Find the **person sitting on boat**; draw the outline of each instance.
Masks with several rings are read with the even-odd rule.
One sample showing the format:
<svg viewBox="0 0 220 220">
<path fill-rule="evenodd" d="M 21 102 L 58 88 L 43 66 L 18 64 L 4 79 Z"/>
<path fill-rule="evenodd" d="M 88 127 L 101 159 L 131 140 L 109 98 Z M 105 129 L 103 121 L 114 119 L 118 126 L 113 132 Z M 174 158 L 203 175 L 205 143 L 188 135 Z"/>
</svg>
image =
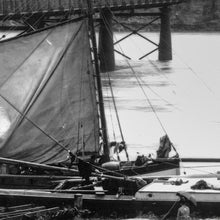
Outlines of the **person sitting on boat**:
<svg viewBox="0 0 220 220">
<path fill-rule="evenodd" d="M 78 158 L 78 166 L 79 174 L 84 180 L 85 178 L 85 184 L 89 184 L 90 182 L 90 177 L 92 173 L 92 165 L 90 163 L 86 162 L 85 162 L 82 160 Z"/>
<path fill-rule="evenodd" d="M 157 158 L 168 158 L 169 156 L 169 152 L 170 154 L 172 144 L 168 136 L 169 135 L 166 135 L 160 138 L 160 145 L 158 150 L 157 151 Z"/>
<path fill-rule="evenodd" d="M 118 142 L 115 141 L 110 143 L 110 147 L 114 147 L 113 153 L 117 155 L 118 162 L 119 160 L 120 162 L 120 158 L 119 154 L 124 150 L 126 150 L 126 143 L 124 141 Z"/>
<path fill-rule="evenodd" d="M 139 152 L 136 153 L 138 154 L 137 157 L 135 161 L 135 166 L 141 166 L 146 165 L 150 162 L 148 161 L 152 161 L 152 156 L 150 153 L 148 156 L 144 155 L 139 155 Z"/>
<path fill-rule="evenodd" d="M 178 210 L 177 215 L 177 219 L 175 220 L 189 220 L 191 219 L 190 214 L 190 209 L 187 205 L 187 201 L 184 197 L 180 197 L 180 208 Z"/>
</svg>

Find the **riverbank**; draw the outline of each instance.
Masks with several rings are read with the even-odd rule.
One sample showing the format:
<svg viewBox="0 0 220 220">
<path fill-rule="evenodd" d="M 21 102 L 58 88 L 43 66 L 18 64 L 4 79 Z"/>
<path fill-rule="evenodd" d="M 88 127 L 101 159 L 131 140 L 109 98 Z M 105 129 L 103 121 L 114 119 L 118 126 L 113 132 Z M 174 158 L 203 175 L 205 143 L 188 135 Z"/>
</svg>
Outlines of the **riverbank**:
<svg viewBox="0 0 220 220">
<path fill-rule="evenodd" d="M 174 32 L 215 32 L 220 32 L 220 26 L 213 24 L 199 24 L 195 25 L 177 24 L 171 24 L 171 31 Z M 159 32 L 160 30 L 160 24 L 154 24 L 153 25 L 146 27 L 139 31 L 141 32 Z M 122 23 L 124 24 L 130 28 L 134 30 L 139 28 L 143 26 L 149 22 L 147 21 L 145 22 L 138 22 Z M 119 25 L 115 25 L 113 28 L 114 32 L 126 32 L 129 30 L 123 27 Z M 217 22 L 220 24 L 220 21 Z"/>
<path fill-rule="evenodd" d="M 173 17 L 171 17 L 171 30 L 174 32 L 220 32 L 220 18 L 218 19 L 213 19 L 209 21 L 194 22 L 190 23 L 178 22 L 173 19 Z M 120 18 L 119 21 L 123 24 L 134 30 L 144 26 L 152 20 L 152 18 L 146 17 L 131 17 L 130 19 L 126 19 Z M 141 29 L 141 31 L 148 32 L 156 32 L 160 31 L 160 21 L 157 21 L 152 24 Z M 119 32 L 123 32 L 128 31 L 128 29 L 123 27 L 123 26 L 118 24 L 114 24 L 113 29 L 114 31 Z"/>
</svg>

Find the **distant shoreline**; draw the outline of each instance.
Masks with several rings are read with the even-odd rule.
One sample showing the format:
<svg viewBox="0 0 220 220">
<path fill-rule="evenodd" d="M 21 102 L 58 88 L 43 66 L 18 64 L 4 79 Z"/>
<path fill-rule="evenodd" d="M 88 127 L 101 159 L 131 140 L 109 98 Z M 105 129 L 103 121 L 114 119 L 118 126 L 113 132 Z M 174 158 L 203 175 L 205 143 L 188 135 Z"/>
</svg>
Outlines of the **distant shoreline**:
<svg viewBox="0 0 220 220">
<path fill-rule="evenodd" d="M 184 25 L 174 24 L 176 25 L 171 25 L 171 31 L 174 32 L 212 32 L 220 32 L 220 25 L 216 26 L 212 26 L 207 24 L 203 25 L 188 25 L 182 24 Z M 158 24 L 154 24 L 156 25 L 151 25 L 150 27 L 144 28 L 139 32 L 156 32 L 160 31 L 160 25 Z M 135 30 L 144 25 L 144 23 L 128 23 L 130 24 L 125 24 L 127 25 L 131 28 Z M 122 27 L 118 25 L 116 25 L 113 27 L 113 31 L 120 32 L 129 32 L 129 30 Z"/>
</svg>

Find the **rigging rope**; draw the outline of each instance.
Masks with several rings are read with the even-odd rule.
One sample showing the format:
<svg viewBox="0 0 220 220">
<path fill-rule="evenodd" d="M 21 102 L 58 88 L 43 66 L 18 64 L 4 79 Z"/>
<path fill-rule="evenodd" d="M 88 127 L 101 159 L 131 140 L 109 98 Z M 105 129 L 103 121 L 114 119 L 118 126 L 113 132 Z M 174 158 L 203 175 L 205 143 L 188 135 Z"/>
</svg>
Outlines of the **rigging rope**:
<svg viewBox="0 0 220 220">
<path fill-rule="evenodd" d="M 116 137 L 114 125 L 113 120 L 112 110 L 111 103 L 109 99 L 112 98 L 112 94 L 110 97 L 109 92 L 109 91 L 110 90 L 106 89 L 107 95 L 107 99 L 108 97 L 107 101 L 109 106 L 110 114 L 110 116 L 112 128 L 111 130 L 112 130 L 114 141 L 116 141 Z"/>
<path fill-rule="evenodd" d="M 155 115 L 165 134 L 167 134 L 167 132 L 158 115 L 156 112 L 156 111 L 150 101 L 150 100 L 145 91 L 143 88 L 142 84 L 141 84 L 139 79 L 138 78 L 136 73 L 131 65 L 127 59 L 124 60 L 127 62 L 127 63 L 129 67 L 132 71 L 132 72 L 134 75 L 138 83 L 138 84 L 142 91 L 150 106 Z M 107 24 L 106 23 L 106 27 L 109 32 L 110 35 L 110 31 Z M 122 53 L 124 52 L 120 45 L 119 46 L 119 47 Z M 111 11 L 112 17 L 113 15 L 115 19 L 115 16 L 114 15 Z M 109 9 L 110 11 L 110 8 Z"/>
<path fill-rule="evenodd" d="M 23 118 L 24 118 L 29 122 L 35 127 L 38 129 L 49 138 L 53 141 L 64 150 L 68 152 L 70 157 L 72 163 L 72 160 L 76 158 L 81 159 L 74 154 L 67 148 L 57 140 L 52 136 L 39 127 L 35 122 L 28 118 L 26 114 L 23 113 L 14 105 L 2 95 L 0 93 L 0 97 L 3 99 L 19 113 L 22 117 Z M 111 171 L 107 169 L 101 168 L 101 169 L 106 171 L 107 172 L 111 172 L 115 174 L 119 175 L 125 178 L 127 178 L 127 176 L 114 171 Z M 98 167 L 88 162 L 84 162 L 91 165 L 92 166 L 100 169 L 100 167 Z M 56 65 L 55 69 L 57 67 Z"/>
<path fill-rule="evenodd" d="M 60 147 L 68 152 L 69 152 L 69 149 L 68 149 L 58 141 L 52 136 L 47 133 L 42 129 L 34 122 L 30 119 L 24 114 L 14 105 L 7 99 L 2 95 L 0 93 L 0 97 L 4 100 L 11 106 L 24 118 L 29 121 L 32 125 L 38 129 L 49 138 L 60 146 Z"/>
<path fill-rule="evenodd" d="M 120 133 L 122 141 L 125 146 L 125 148 L 124 148 L 127 159 L 129 162 L 129 156 L 127 150 L 127 148 L 125 142 L 124 136 L 122 130 L 121 122 L 120 121 L 118 112 L 115 100 L 114 92 L 113 91 L 111 81 L 109 72 L 107 72 L 108 80 L 109 85 L 112 97 L 113 105 L 114 107 L 117 120 Z M 102 16 L 102 18 L 106 27 L 108 31 L 110 36 L 112 36 L 109 26 L 108 22 L 106 20 L 105 16 Z M 105 62 L 105 59 L 104 60 Z"/>
<path fill-rule="evenodd" d="M 150 106 L 158 121 L 162 129 L 167 136 L 168 136 L 167 132 L 164 125 L 163 126 L 162 122 L 159 117 L 150 100 L 142 86 L 138 77 L 132 66 L 130 64 L 128 60 L 126 58 L 125 60 L 127 63 L 129 67 L 132 71 L 138 83 L 138 84 L 140 87 Z M 103 19 L 105 23 L 108 33 L 109 31 L 110 36 L 112 36 L 111 33 L 111 31 L 108 25 L 108 24 L 105 19 L 103 15 Z M 173 144 L 172 142 L 171 145 L 176 153 L 178 155 L 179 155 L 174 145 Z M 110 11 L 115 20 L 116 20 L 116 19 L 109 6 L 108 8 Z M 119 47 L 122 53 L 124 53 L 120 45 L 119 46 Z"/>
<path fill-rule="evenodd" d="M 63 145 L 59 143 L 56 139 L 47 133 L 42 129 L 34 122 L 26 116 L 27 110 L 26 108 L 25 113 L 22 113 L 17 107 L 1 94 L 0 93 L 0 97 L 3 99 L 11 106 L 24 118 L 30 122 L 33 126 L 37 128 L 44 134 L 49 138 L 59 145 L 61 148 L 65 150 L 69 153 L 69 149 L 68 149 Z M 58 61 L 54 68 L 51 72 L 51 76 L 54 73 L 58 65 L 61 61 L 62 60 L 64 55 L 68 48 L 68 47 L 72 41 L 75 37 L 75 34 L 70 40 L 70 41 L 65 50 L 64 50 L 62 55 Z M 53 30 L 53 29 L 50 30 L 48 34 L 38 45 L 39 46 L 49 35 Z M 36 97 L 35 98 L 36 100 L 39 95 L 44 87 L 45 86 L 43 86 Z M 31 55 L 36 49 L 35 47 L 32 52 L 31 50 Z M 13 75 L 17 70 L 17 69 L 11 74 L 9 75 Z M 21 63 L 20 67 L 22 65 L 27 58 Z M 6 82 L 8 79 L 7 77 Z M 45 85 L 47 83 L 46 81 Z M 33 99 L 33 101 L 32 104 L 34 101 Z M 29 107 L 30 109 L 30 106 Z"/>
</svg>

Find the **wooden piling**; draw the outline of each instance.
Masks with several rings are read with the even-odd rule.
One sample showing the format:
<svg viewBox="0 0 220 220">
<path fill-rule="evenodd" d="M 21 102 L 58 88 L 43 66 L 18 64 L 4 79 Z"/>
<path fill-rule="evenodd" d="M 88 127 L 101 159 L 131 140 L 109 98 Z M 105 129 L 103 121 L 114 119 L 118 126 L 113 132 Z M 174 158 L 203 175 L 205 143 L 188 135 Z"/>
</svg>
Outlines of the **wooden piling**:
<svg viewBox="0 0 220 220">
<path fill-rule="evenodd" d="M 74 205 L 76 208 L 80 210 L 81 208 L 82 210 L 83 202 L 82 194 L 77 193 L 77 194 L 74 195 L 75 200 Z"/>
<path fill-rule="evenodd" d="M 100 21 L 99 40 L 99 48 L 100 64 L 100 68 L 101 72 L 113 71 L 115 68 L 115 64 L 114 49 L 113 40 L 112 21 L 112 12 L 108 9 L 102 9 L 100 15 Z"/>
<path fill-rule="evenodd" d="M 159 52 L 159 60 L 162 61 L 172 60 L 172 49 L 171 36 L 170 19 L 170 8 L 166 7 L 164 7 L 160 9 L 161 11 L 161 22 L 160 35 Z"/>
</svg>

